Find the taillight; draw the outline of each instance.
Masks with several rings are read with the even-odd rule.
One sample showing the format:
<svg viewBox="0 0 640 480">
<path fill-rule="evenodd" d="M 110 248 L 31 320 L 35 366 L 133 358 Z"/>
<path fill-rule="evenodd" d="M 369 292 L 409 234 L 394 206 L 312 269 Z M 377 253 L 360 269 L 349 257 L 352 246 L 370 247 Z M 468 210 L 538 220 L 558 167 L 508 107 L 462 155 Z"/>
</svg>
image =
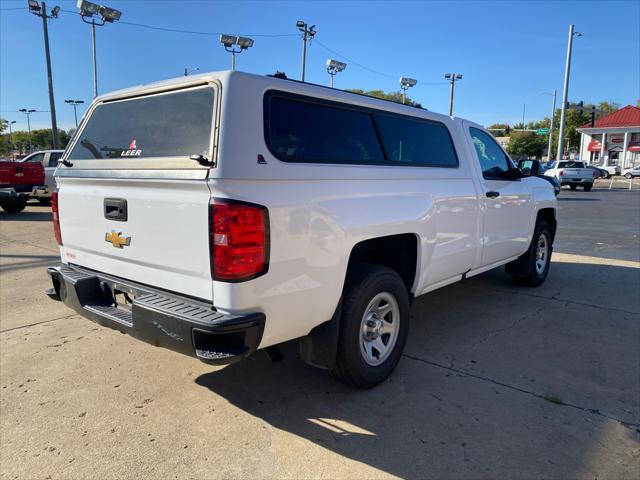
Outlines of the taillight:
<svg viewBox="0 0 640 480">
<path fill-rule="evenodd" d="M 52 202 L 51 200 L 53 219 L 53 225 L 55 238 L 58 245 L 62 246 L 63 244 L 61 234 L 59 217 L 58 196 L 58 191 L 52 193 Z"/>
<path fill-rule="evenodd" d="M 564 172 L 563 170 L 559 170 L 559 176 L 563 176 Z"/>
<path fill-rule="evenodd" d="M 216 199 L 210 206 L 210 253 L 212 265 L 211 269 L 213 279 L 223 281 L 238 281 L 249 280 L 265 273 L 268 269 L 269 243 L 269 222 L 267 209 L 263 206 L 242 202 L 220 199 Z"/>
</svg>

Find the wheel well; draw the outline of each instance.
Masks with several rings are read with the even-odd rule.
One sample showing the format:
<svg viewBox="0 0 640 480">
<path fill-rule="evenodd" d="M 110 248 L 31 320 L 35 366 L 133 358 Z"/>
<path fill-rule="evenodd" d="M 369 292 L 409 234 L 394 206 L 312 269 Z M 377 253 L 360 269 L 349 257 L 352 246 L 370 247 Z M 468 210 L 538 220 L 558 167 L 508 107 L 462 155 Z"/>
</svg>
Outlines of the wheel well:
<svg viewBox="0 0 640 480">
<path fill-rule="evenodd" d="M 549 225 L 551 229 L 552 241 L 556 238 L 555 237 L 557 226 L 555 211 L 552 207 L 539 210 L 537 215 L 536 224 L 540 220 L 545 220 Z"/>
<path fill-rule="evenodd" d="M 415 280 L 417 261 L 418 240 L 416 235 L 407 233 L 370 239 L 360 242 L 353 247 L 349 260 L 349 267 L 355 264 L 362 263 L 371 263 L 386 266 L 396 271 L 404 281 L 408 291 L 412 288 Z"/>
</svg>

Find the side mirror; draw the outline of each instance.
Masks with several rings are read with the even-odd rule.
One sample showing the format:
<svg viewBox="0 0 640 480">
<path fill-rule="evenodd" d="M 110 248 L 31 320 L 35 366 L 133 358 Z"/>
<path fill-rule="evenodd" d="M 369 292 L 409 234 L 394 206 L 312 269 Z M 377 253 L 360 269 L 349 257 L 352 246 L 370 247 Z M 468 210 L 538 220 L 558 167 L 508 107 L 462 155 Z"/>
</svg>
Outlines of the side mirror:
<svg viewBox="0 0 640 480">
<path fill-rule="evenodd" d="M 518 163 L 518 168 L 522 173 L 523 175 L 528 176 L 540 176 L 542 171 L 541 163 L 537 160 L 520 160 Z"/>
</svg>

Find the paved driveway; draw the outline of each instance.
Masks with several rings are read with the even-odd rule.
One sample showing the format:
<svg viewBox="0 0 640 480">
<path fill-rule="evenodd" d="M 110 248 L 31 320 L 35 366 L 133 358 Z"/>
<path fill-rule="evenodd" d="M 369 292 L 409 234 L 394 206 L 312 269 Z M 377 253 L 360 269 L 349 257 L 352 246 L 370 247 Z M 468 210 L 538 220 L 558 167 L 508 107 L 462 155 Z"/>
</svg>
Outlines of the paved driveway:
<svg viewBox="0 0 640 480">
<path fill-rule="evenodd" d="M 404 357 L 392 379 L 368 392 L 351 390 L 298 360 L 295 343 L 284 346 L 285 360 L 274 365 L 261 353 L 236 366 L 215 369 L 188 357 L 152 347 L 83 319 L 41 294 L 48 285 L 44 267 L 57 261 L 57 250 L 52 239 L 49 208 L 33 205 L 20 215 L 0 214 L 0 478 L 372 478 L 640 478 L 640 192 L 595 190 L 590 193 L 563 191 L 560 197 L 561 224 L 548 283 L 537 289 L 517 288 L 500 269 L 420 297 L 413 305 L 410 338 Z"/>
</svg>

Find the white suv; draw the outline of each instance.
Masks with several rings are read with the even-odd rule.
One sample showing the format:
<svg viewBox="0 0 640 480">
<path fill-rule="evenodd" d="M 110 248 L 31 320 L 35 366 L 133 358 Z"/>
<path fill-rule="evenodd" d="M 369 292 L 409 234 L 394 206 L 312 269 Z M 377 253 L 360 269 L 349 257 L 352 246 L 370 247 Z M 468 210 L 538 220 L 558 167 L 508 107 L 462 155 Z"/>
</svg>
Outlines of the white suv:
<svg viewBox="0 0 640 480">
<path fill-rule="evenodd" d="M 47 205 L 51 200 L 52 194 L 56 187 L 54 176 L 54 172 L 65 150 L 43 150 L 34 152 L 19 161 L 22 162 L 31 162 L 42 163 L 45 171 L 45 185 L 34 188 L 31 196 L 35 198 L 40 202 Z"/>
</svg>

